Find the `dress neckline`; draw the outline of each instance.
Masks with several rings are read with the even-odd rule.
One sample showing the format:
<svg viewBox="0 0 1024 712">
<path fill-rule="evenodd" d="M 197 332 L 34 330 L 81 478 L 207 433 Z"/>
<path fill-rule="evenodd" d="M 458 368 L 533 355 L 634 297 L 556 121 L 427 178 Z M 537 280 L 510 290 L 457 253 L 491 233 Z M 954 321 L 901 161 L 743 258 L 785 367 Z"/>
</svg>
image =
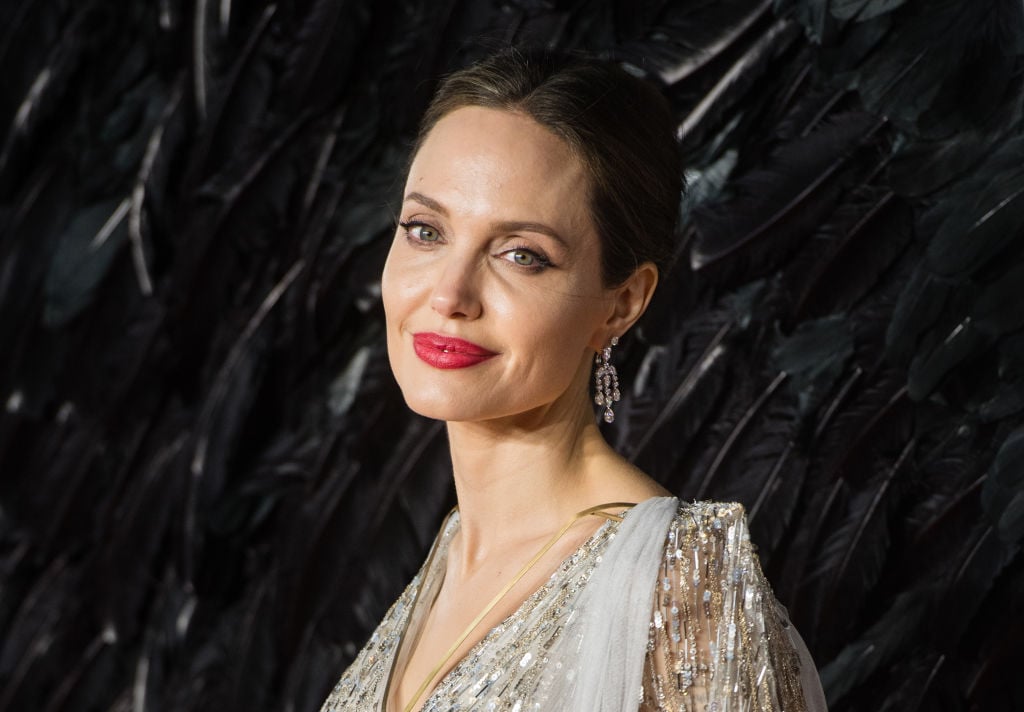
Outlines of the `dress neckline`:
<svg viewBox="0 0 1024 712">
<path fill-rule="evenodd" d="M 418 710 L 426 709 L 429 702 L 463 666 L 465 662 L 482 649 L 514 619 L 530 612 L 549 591 L 557 575 L 602 537 L 610 526 L 619 524 L 635 503 L 611 502 L 588 508 L 574 516 L 570 524 L 587 515 L 603 516 L 606 520 L 579 545 L 561 559 L 549 575 L 538 588 L 523 599 L 518 606 L 500 621 L 486 631 L 428 690 Z M 448 549 L 452 538 L 460 526 L 459 512 L 456 506 L 446 516 L 428 556 L 413 598 L 406 613 L 403 626 L 394 653 L 391 658 L 380 705 L 381 712 L 388 712 L 392 686 L 399 661 L 405 651 L 407 635 L 420 613 L 418 624 L 422 626 L 440 591 L 446 571 Z M 433 596 L 426 611 L 421 610 L 421 596 L 427 588 L 433 589 Z M 610 510 L 621 510 L 617 515 L 604 512 L 606 508 Z M 413 636 L 418 636 L 421 631 L 415 631 Z"/>
</svg>

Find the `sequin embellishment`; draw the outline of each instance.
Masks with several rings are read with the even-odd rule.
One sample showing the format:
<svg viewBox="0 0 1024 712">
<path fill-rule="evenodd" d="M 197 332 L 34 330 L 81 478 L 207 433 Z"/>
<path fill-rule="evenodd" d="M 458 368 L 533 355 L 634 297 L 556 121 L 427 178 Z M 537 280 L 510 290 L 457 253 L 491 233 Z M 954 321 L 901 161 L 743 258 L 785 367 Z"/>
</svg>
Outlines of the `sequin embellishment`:
<svg viewBox="0 0 1024 712">
<path fill-rule="evenodd" d="M 786 636 L 749 538 L 741 505 L 702 502 L 681 504 L 668 533 L 658 580 L 652 582 L 652 610 L 639 709 L 643 712 L 805 710 L 799 679 L 799 661 Z M 610 520 L 563 562 L 541 588 L 524 601 L 516 611 L 489 632 L 444 676 L 423 704 L 422 712 L 466 711 L 522 712 L 546 709 L 541 676 L 549 662 L 546 653 L 576 609 L 575 605 L 619 524 Z M 427 592 L 443 572 L 446 550 L 458 523 L 456 513 L 439 535 L 430 571 L 425 563 L 332 691 L 320 712 L 380 712 L 389 671 L 421 585 Z"/>
</svg>

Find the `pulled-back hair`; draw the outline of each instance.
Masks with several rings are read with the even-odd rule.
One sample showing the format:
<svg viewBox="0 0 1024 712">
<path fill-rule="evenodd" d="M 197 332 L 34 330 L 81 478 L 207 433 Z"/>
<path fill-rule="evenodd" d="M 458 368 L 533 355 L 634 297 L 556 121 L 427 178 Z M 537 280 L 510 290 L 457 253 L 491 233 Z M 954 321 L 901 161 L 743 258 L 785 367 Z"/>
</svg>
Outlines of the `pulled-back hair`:
<svg viewBox="0 0 1024 712">
<path fill-rule="evenodd" d="M 592 219 L 601 241 L 602 277 L 605 286 L 619 285 L 642 263 L 649 260 L 665 273 L 674 254 L 675 233 L 682 183 L 682 168 L 673 115 L 664 97 L 651 85 L 612 63 L 576 53 L 544 49 L 507 49 L 452 74 L 442 81 L 422 120 L 413 155 L 439 120 L 458 108 L 473 106 L 522 112 L 563 139 L 582 163 L 589 178 L 589 203 Z"/>
</svg>

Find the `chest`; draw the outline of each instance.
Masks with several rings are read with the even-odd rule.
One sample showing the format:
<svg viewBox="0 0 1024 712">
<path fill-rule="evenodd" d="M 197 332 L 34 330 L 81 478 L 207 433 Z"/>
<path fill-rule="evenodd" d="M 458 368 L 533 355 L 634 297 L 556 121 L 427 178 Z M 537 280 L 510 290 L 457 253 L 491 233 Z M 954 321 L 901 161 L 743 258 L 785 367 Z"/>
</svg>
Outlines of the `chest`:
<svg viewBox="0 0 1024 712">
<path fill-rule="evenodd" d="M 510 596 L 511 604 L 493 609 L 489 617 L 481 621 L 475 642 L 467 637 L 451 657 L 452 662 L 436 675 L 437 682 L 420 708 L 424 712 L 458 709 L 469 711 L 526 709 L 525 704 L 537 694 L 544 667 L 544 651 L 553 643 L 573 609 L 613 531 L 610 527 L 602 527 L 566 558 L 542 581 L 525 581 L 518 596 Z M 334 689 L 323 708 L 324 712 L 401 710 L 396 704 L 386 707 L 389 686 L 399 686 L 393 701 L 407 701 L 445 653 L 443 640 L 473 617 L 465 608 L 487 593 L 478 591 L 450 599 L 440 606 L 419 606 L 416 599 L 442 602 L 438 596 L 443 582 L 447 541 L 442 538 L 435 554 L 390 611 Z M 413 644 L 405 644 L 411 635 Z"/>
<path fill-rule="evenodd" d="M 521 546 L 504 549 L 501 556 L 482 562 L 470 573 L 465 573 L 459 555 L 450 551 L 446 564 L 446 570 L 436 593 L 431 596 L 421 594 L 407 624 L 404 639 L 396 654 L 390 687 L 386 692 L 386 712 L 400 712 L 418 709 L 438 681 L 448 676 L 458 663 L 480 644 L 488 632 L 513 619 L 531 596 L 548 585 L 554 586 L 559 567 L 595 533 L 598 523 L 573 532 L 538 554 L 536 542 L 528 542 Z"/>
</svg>

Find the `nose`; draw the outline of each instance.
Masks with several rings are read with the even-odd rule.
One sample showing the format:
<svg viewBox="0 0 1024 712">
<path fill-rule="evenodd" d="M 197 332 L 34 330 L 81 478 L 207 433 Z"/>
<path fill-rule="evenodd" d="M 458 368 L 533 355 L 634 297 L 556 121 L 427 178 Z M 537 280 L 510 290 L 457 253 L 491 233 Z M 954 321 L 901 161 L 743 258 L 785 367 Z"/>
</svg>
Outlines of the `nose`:
<svg viewBox="0 0 1024 712">
<path fill-rule="evenodd" d="M 430 294 L 430 306 L 437 313 L 445 318 L 462 319 L 476 319 L 482 314 L 482 306 L 478 281 L 480 276 L 473 256 L 460 257 L 453 254 L 449 259 L 445 260 Z"/>
</svg>

